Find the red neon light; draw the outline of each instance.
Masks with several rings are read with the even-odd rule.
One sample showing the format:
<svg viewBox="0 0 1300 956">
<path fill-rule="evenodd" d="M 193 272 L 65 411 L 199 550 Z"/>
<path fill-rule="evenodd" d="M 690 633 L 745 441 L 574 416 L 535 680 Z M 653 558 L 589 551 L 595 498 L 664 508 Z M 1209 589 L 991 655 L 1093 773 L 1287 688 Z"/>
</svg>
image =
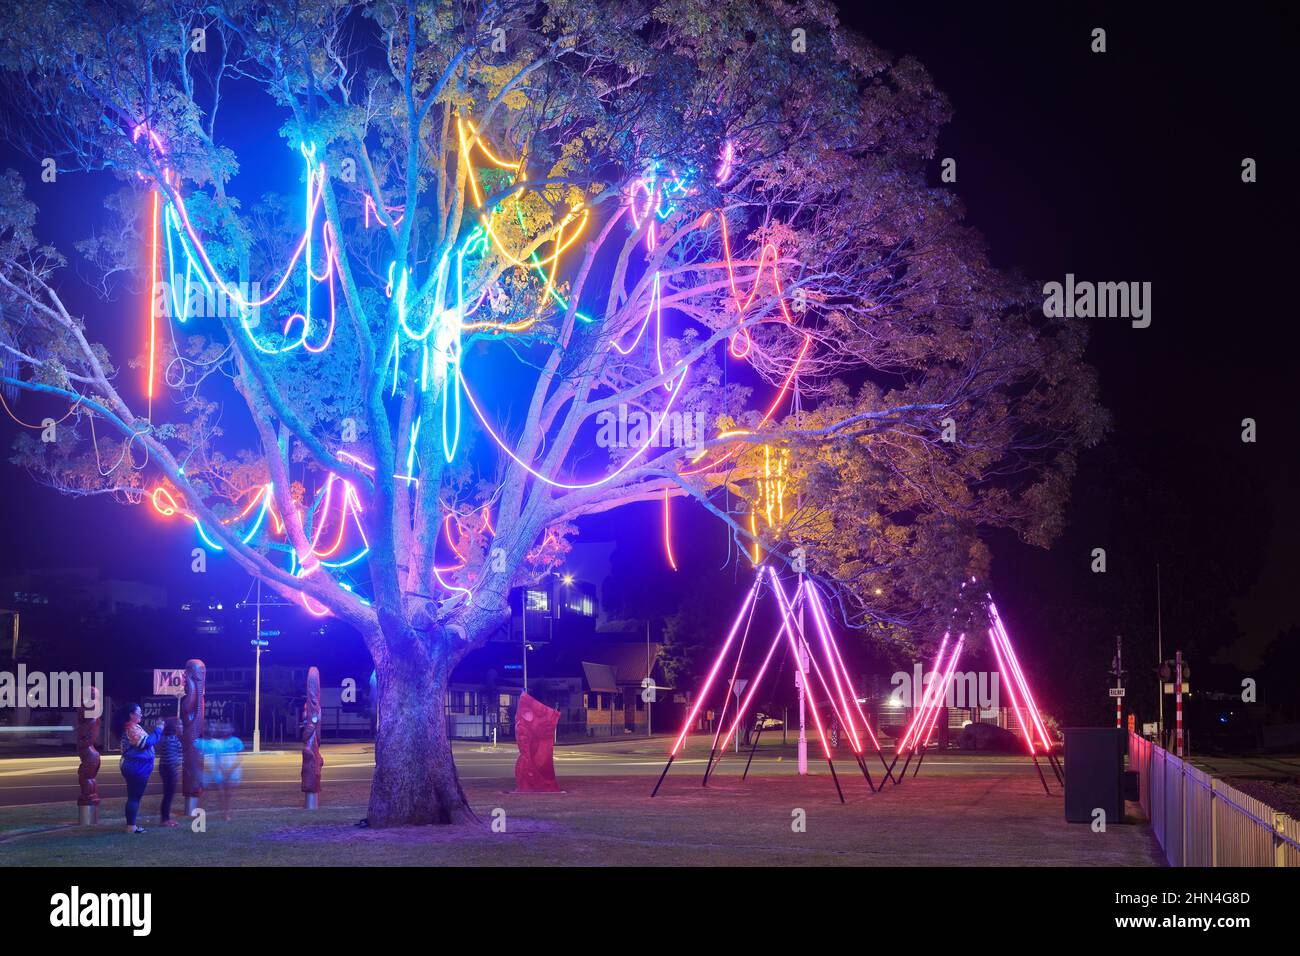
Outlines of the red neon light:
<svg viewBox="0 0 1300 956">
<path fill-rule="evenodd" d="M 678 567 L 673 553 L 672 544 L 670 500 L 669 491 L 665 487 L 663 502 L 663 532 L 666 557 L 672 570 L 677 571 Z"/>
</svg>

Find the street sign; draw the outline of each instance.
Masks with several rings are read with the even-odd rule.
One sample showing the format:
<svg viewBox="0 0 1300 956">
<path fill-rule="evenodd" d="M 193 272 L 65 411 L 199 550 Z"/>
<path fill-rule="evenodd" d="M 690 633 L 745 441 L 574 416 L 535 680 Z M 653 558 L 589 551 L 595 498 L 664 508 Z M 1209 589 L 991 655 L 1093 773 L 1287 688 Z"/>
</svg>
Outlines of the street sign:
<svg viewBox="0 0 1300 956">
<path fill-rule="evenodd" d="M 153 674 L 153 695 L 158 696 L 167 696 L 184 697 L 184 669 L 154 669 Z"/>
<path fill-rule="evenodd" d="M 1166 681 L 1163 685 L 1163 692 L 1166 694 L 1174 694 L 1175 690 L 1173 681 Z M 1181 686 L 1181 692 L 1185 694 L 1190 693 L 1190 683 L 1184 679 Z"/>
<path fill-rule="evenodd" d="M 1109 689 L 1109 697 L 1120 698 L 1125 697 L 1125 688 L 1121 687 L 1114 687 Z"/>
<path fill-rule="evenodd" d="M 733 689 L 733 693 L 739 702 L 742 692 L 748 683 L 748 679 L 737 679 L 734 684 Z"/>
<path fill-rule="evenodd" d="M 263 630 L 259 631 L 259 637 L 265 637 L 280 636 L 281 633 L 280 630 Z"/>
<path fill-rule="evenodd" d="M 265 640 L 258 639 L 254 639 L 250 641 L 250 646 L 259 647 L 264 648 L 269 647 L 269 642 Z"/>
</svg>

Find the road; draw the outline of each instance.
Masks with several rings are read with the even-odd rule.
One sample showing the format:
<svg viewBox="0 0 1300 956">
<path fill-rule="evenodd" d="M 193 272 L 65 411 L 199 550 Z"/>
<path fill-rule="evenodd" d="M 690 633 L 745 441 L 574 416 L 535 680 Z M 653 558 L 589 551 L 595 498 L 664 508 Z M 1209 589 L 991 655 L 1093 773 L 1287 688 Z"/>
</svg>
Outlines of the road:
<svg viewBox="0 0 1300 956">
<path fill-rule="evenodd" d="M 0 758 L 0 808 L 54 803 L 75 803 L 79 793 L 77 778 L 78 758 L 74 755 Z M 666 737 L 649 740 L 609 742 L 558 746 L 555 757 L 557 776 L 655 776 L 662 770 L 670 742 Z M 453 748 L 462 781 L 512 780 L 516 749 L 506 743 L 496 748 L 474 742 L 457 742 Z M 261 790 L 299 786 L 300 752 L 279 750 L 255 755 L 245 753 L 242 787 Z M 948 776 L 968 773 L 1019 772 L 1033 774 L 1033 766 L 1025 757 L 1014 755 L 931 755 L 925 760 L 924 773 Z M 326 763 L 325 782 L 369 782 L 374 770 L 373 744 L 332 744 L 321 748 Z M 759 749 L 752 772 L 762 774 L 794 774 L 797 770 L 794 747 L 777 745 Z M 104 754 L 98 781 L 102 799 L 125 798 L 125 784 L 118 770 L 118 754 Z M 693 740 L 673 765 L 673 776 L 693 777 L 703 772 L 706 742 Z M 850 752 L 843 747 L 835 755 L 840 774 L 857 774 Z M 720 772 L 731 773 L 743 765 L 744 755 L 729 754 Z M 826 766 L 812 741 L 808 757 L 815 770 Z M 871 766 L 873 776 L 879 776 L 879 760 Z"/>
</svg>

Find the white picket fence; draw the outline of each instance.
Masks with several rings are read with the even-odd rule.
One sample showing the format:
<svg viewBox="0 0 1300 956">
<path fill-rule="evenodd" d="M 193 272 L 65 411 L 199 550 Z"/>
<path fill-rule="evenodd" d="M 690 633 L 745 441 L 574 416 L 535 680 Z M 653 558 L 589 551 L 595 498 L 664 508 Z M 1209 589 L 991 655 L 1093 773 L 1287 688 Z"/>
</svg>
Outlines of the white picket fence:
<svg viewBox="0 0 1300 956">
<path fill-rule="evenodd" d="M 1199 867 L 1221 866 L 1300 867 L 1300 822 L 1198 769 L 1138 735 L 1129 734 L 1129 769 L 1138 771 L 1140 778 L 1140 802 L 1169 865 Z"/>
</svg>

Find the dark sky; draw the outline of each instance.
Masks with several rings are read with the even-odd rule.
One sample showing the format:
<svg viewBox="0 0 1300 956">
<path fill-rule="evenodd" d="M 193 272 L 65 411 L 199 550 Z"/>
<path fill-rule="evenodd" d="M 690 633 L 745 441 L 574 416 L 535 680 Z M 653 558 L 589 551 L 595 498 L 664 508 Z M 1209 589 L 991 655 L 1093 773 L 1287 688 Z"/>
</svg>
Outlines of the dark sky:
<svg viewBox="0 0 1300 956">
<path fill-rule="evenodd" d="M 1090 548 L 1108 547 L 1111 580 L 1153 588 L 1154 560 L 1165 562 L 1186 592 L 1236 572 L 1228 590 L 1247 659 L 1283 627 L 1300 622 L 1291 599 L 1300 526 L 1294 499 L 1300 480 L 1289 287 L 1293 280 L 1294 158 L 1281 144 L 1295 108 L 1284 96 L 1283 65 L 1296 42 L 1295 29 L 1258 8 L 1206 18 L 1117 4 L 873 2 L 844 4 L 846 22 L 887 50 L 921 59 L 950 98 L 956 117 L 941 139 L 940 154 L 958 159 L 957 190 L 999 265 L 1041 280 L 1151 281 L 1152 327 L 1134 330 L 1124 319 L 1092 320 L 1092 354 L 1116 428 L 1104 447 L 1084 457 L 1066 534 L 1045 560 L 1013 541 L 995 535 L 995 586 L 1008 623 L 1027 617 L 1035 606 L 1095 585 L 1087 579 Z M 190 531 L 104 501 L 73 501 L 35 486 L 9 464 L 0 465 L 0 521 L 5 530 L 0 572 L 58 565 L 99 565 L 110 574 L 189 587 Z M 656 514 L 644 508 L 592 529 L 631 545 L 656 532 Z M 47 221 L 75 222 L 86 198 L 62 189 L 43 210 Z M 247 579 L 217 558 L 213 569 L 242 597 Z M 695 517 L 707 534 L 692 538 L 724 552 L 725 533 Z M 1239 165 L 1246 155 L 1259 161 L 1259 183 L 1242 184 Z M 1107 29 L 1108 53 L 1089 52 L 1092 28 Z M 1258 443 L 1240 442 L 1241 419 L 1258 421 Z M 1144 500 L 1170 501 L 1164 522 Z M 1121 474 L 1137 505 L 1119 500 Z M 16 429 L 4 419 L 0 438 L 6 445 Z M 6 150 L 3 166 L 24 162 Z"/>
</svg>

